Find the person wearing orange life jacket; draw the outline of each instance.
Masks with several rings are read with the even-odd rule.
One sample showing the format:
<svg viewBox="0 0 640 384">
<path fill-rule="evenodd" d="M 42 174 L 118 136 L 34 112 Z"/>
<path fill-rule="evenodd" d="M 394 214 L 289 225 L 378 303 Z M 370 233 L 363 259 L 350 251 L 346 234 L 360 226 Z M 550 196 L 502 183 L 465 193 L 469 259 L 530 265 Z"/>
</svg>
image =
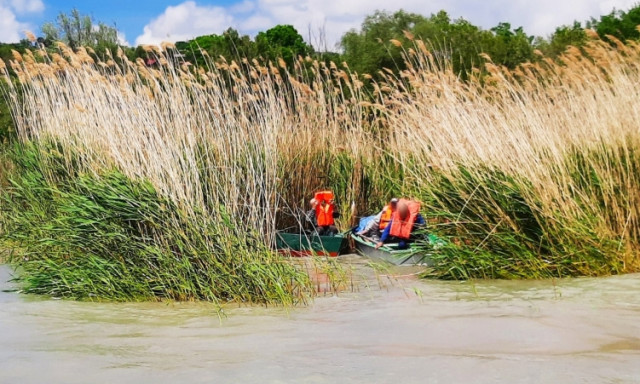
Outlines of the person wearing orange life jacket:
<svg viewBox="0 0 640 384">
<path fill-rule="evenodd" d="M 383 208 L 379 213 L 370 220 L 368 222 L 364 228 L 360 232 L 356 233 L 361 236 L 369 236 L 373 238 L 378 238 L 381 234 L 388 226 L 391 221 L 394 212 L 396 211 L 398 200 L 397 198 L 393 198 L 388 205 Z"/>
<path fill-rule="evenodd" d="M 376 248 L 382 247 L 384 243 L 389 241 L 398 242 L 400 249 L 406 248 L 408 243 L 411 240 L 413 232 L 419 227 L 427 224 L 420 213 L 420 203 L 403 199 L 398 202 L 398 206 L 396 211 L 393 215 L 392 220 L 383 232 L 379 242 L 377 243 Z"/>
<path fill-rule="evenodd" d="M 334 235 L 338 233 L 337 227 L 335 225 L 335 219 L 338 215 L 335 209 L 334 197 L 333 192 L 329 191 L 317 192 L 314 200 L 316 201 L 315 208 L 316 232 L 321 236 L 330 235 Z"/>
<path fill-rule="evenodd" d="M 380 214 L 379 229 L 380 231 L 384 231 L 391 221 L 393 216 L 393 214 L 397 208 L 397 199 L 392 199 L 390 203 Z"/>
</svg>

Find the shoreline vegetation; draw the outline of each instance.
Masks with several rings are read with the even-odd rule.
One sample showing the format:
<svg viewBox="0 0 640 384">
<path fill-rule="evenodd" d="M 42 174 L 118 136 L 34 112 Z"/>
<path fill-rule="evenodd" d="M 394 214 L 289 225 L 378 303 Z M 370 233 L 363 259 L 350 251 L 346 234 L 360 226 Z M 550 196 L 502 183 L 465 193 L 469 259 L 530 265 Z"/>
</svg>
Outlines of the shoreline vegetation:
<svg viewBox="0 0 640 384">
<path fill-rule="evenodd" d="M 634 41 L 609 43 L 588 32 L 590 38 L 580 49 L 571 47 L 556 60 L 545 58 L 510 69 L 490 62 L 461 78 L 447 59 L 434 54 L 431 46 L 407 33 L 406 42 L 390 41 L 403 52 L 406 68 L 398 73 L 384 68 L 375 78 L 350 71 L 349 66 L 300 57 L 292 63 L 218 60 L 202 54 L 203 65 L 175 64 L 173 44 L 147 48 L 158 64 L 149 67 L 143 60 L 131 61 L 121 52 L 99 61 L 90 49 L 69 47 L 57 42 L 57 52 L 42 50 L 16 54 L 9 65 L 16 79 L 0 61 L 0 72 L 6 79 L 5 96 L 10 104 L 19 140 L 10 150 L 9 185 L 2 190 L 2 243 L 13 249 L 9 261 L 21 270 L 20 279 L 26 292 L 82 299 L 136 300 L 165 299 L 294 305 L 307 302 L 315 293 L 308 273 L 272 251 L 276 230 L 297 224 L 294 217 L 314 190 L 328 187 L 335 192 L 343 213 L 356 209 L 339 223 L 344 230 L 359 216 L 378 209 L 389 196 L 410 196 L 423 202 L 423 213 L 431 231 L 449 243 L 434 254 L 435 264 L 424 276 L 443 279 L 527 279 L 620 274 L 640 271 L 640 128 L 640 44 Z"/>
</svg>

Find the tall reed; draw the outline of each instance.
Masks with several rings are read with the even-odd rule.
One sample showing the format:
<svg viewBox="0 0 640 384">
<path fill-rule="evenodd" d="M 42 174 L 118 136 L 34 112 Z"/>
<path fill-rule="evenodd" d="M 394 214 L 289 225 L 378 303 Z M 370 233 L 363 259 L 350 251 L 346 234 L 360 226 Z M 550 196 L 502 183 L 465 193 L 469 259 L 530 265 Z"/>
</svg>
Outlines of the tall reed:
<svg viewBox="0 0 640 384">
<path fill-rule="evenodd" d="M 19 55 L 10 63 L 21 82 L 11 83 L 7 93 L 22 142 L 55 142 L 62 150 L 66 174 L 87 174 L 97 179 L 115 169 L 131 180 L 147 181 L 188 220 L 199 223 L 218 222 L 224 211 L 234 232 L 258 235 L 266 246 L 273 244 L 276 229 L 296 225 L 293 216 L 317 188 L 334 188 L 344 215 L 341 224 L 345 229 L 357 215 L 375 209 L 393 194 L 422 199 L 432 230 L 450 241 L 435 257 L 438 262 L 432 274 L 445 278 L 494 277 L 534 277 L 620 273 L 640 270 L 638 208 L 638 91 L 640 48 L 636 42 L 614 47 L 594 39 L 581 52 L 572 48 L 557 62 L 543 58 L 512 71 L 487 63 L 486 69 L 476 70 L 468 81 L 462 81 L 446 62 L 437 62 L 421 40 L 405 48 L 408 69 L 399 74 L 382 69 L 382 83 L 373 82 L 369 75 L 352 73 L 346 65 L 325 64 L 301 57 L 290 70 L 281 63 L 229 62 L 207 58 L 204 68 L 172 63 L 172 46 L 147 49 L 159 58 L 159 66 L 151 68 L 120 55 L 99 63 L 84 48 L 75 53 L 61 44 L 57 53 L 38 52 Z M 45 178 L 54 183 L 62 180 L 45 165 Z"/>
<path fill-rule="evenodd" d="M 440 232 L 452 237 L 452 246 L 442 251 L 436 274 L 456 278 L 479 277 L 537 277 L 575 275 L 598 275 L 638 270 L 640 263 L 638 256 L 640 199 L 639 179 L 640 158 L 638 148 L 640 136 L 638 90 L 635 84 L 640 78 L 640 48 L 637 43 L 619 44 L 616 49 L 598 40 L 592 40 L 583 52 L 571 47 L 558 63 L 542 57 L 539 62 L 522 66 L 514 71 L 487 63 L 488 76 L 476 70 L 470 82 L 462 82 L 450 71 L 433 71 L 436 63 L 420 41 L 407 51 L 408 70 L 398 79 L 388 78 L 389 96 L 385 98 L 388 122 L 392 128 L 390 144 L 411 180 L 410 193 L 423 199 Z"/>
</svg>

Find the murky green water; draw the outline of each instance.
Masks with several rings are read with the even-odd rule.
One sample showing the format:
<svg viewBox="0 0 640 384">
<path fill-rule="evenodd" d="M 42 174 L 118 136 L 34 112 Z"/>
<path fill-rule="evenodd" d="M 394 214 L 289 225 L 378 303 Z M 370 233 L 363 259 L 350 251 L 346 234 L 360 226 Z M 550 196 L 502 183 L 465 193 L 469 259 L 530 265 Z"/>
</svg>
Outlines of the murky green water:
<svg viewBox="0 0 640 384">
<path fill-rule="evenodd" d="M 228 317 L 221 322 L 212 306 L 201 304 L 128 304 L 83 303 L 44 299 L 4 292 L 0 293 L 0 383 L 9 383 L 298 383 L 640 383 L 640 275 L 600 279 L 566 280 L 555 282 L 513 282 L 449 283 L 401 279 L 393 285 L 372 283 L 371 288 L 337 297 L 319 298 L 312 307 L 289 310 L 262 308 L 228 308 Z M 7 289 L 10 269 L 0 265 L 0 288 Z"/>
</svg>

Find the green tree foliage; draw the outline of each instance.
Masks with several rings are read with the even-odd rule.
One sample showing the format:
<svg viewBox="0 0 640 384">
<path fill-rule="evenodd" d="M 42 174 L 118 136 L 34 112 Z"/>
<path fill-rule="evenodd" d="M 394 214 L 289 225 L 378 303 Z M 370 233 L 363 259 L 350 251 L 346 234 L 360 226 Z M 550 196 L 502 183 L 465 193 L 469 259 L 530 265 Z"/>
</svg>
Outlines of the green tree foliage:
<svg viewBox="0 0 640 384">
<path fill-rule="evenodd" d="M 142 58 L 145 59 L 149 56 L 145 50 L 142 46 L 138 46 L 134 48 L 132 47 L 123 47 L 123 49 L 125 53 L 129 60 L 134 61 L 138 58 Z"/>
<path fill-rule="evenodd" d="M 201 54 L 201 50 L 205 52 L 211 57 L 224 57 L 227 59 L 254 58 L 257 54 L 257 50 L 255 44 L 248 35 L 240 35 L 238 31 L 232 28 L 228 28 L 223 34 L 219 35 L 214 34 L 210 35 L 201 36 L 189 41 L 176 43 L 176 47 L 180 52 L 184 54 L 187 60 L 199 64 L 204 64 L 204 59 Z"/>
<path fill-rule="evenodd" d="M 558 27 L 548 40 L 541 39 L 536 42 L 537 48 L 541 50 L 547 57 L 556 57 L 564 53 L 569 46 L 582 47 L 588 40 L 587 36 L 581 23 L 576 21 L 573 25 L 569 26 L 569 25 Z"/>
<path fill-rule="evenodd" d="M 471 68 L 480 66 L 483 62 L 479 54 L 485 52 L 493 56 L 499 48 L 494 34 L 490 31 L 484 30 L 463 19 L 452 20 L 446 12 L 441 11 L 415 26 L 412 32 L 416 37 L 429 42 L 436 57 L 450 60 L 455 72 L 464 76 Z"/>
<path fill-rule="evenodd" d="M 313 48 L 305 42 L 303 38 L 293 26 L 289 25 L 278 25 L 264 32 L 260 32 L 256 37 L 255 41 L 258 54 L 266 59 L 273 60 L 280 58 L 284 59 L 288 64 L 292 64 L 293 60 L 298 56 L 306 56 L 313 53 Z"/>
<path fill-rule="evenodd" d="M 401 48 L 389 44 L 389 40 L 394 39 L 401 41 L 406 41 L 403 31 L 410 31 L 418 24 L 426 20 L 423 16 L 416 14 L 399 11 L 392 14 L 385 12 L 377 11 L 372 15 L 367 16 L 362 24 L 360 31 L 352 30 L 346 33 L 342 38 L 340 43 L 344 53 L 344 59 L 349 65 L 351 69 L 359 73 L 374 74 L 383 68 L 396 69 L 404 68 Z"/>
<path fill-rule="evenodd" d="M 345 34 L 341 41 L 345 59 L 353 70 L 362 73 L 374 74 L 382 68 L 401 69 L 405 66 L 402 59 L 402 48 L 389 43 L 390 39 L 398 40 L 406 46 L 409 41 L 405 31 L 429 43 L 436 57 L 451 60 L 455 71 L 463 75 L 474 66 L 482 64 L 479 53 L 488 53 L 497 64 L 505 65 L 511 68 L 533 58 L 533 37 L 526 34 L 522 28 L 513 29 L 509 23 L 502 23 L 489 31 L 485 30 L 463 19 L 452 20 L 445 10 L 427 17 L 401 11 L 392 14 L 378 11 L 364 20 L 360 31 L 353 30 Z"/>
<path fill-rule="evenodd" d="M 96 49 L 111 49 L 118 46 L 118 32 L 116 28 L 101 22 L 95 23 L 90 16 L 85 15 L 81 15 L 77 9 L 73 9 L 69 14 L 60 13 L 55 22 L 45 23 L 41 28 L 44 35 L 44 41 L 46 45 L 56 41 L 61 41 L 68 45 L 73 49 L 83 46 L 87 46 Z"/>
<path fill-rule="evenodd" d="M 223 57 L 227 60 L 235 60 L 260 58 L 273 61 L 282 58 L 290 65 L 297 56 L 306 56 L 313 53 L 313 48 L 305 42 L 303 38 L 292 25 L 278 25 L 264 32 L 260 32 L 253 41 L 248 35 L 240 35 L 238 31 L 232 28 L 228 29 L 220 35 L 216 34 L 201 36 L 189 41 L 176 43 L 176 48 L 185 55 L 187 60 L 200 65 L 204 64 L 204 59 L 200 51 L 206 52 L 210 57 L 216 58 Z"/>
<path fill-rule="evenodd" d="M 494 62 L 511 68 L 515 68 L 519 64 L 529 61 L 533 58 L 534 49 L 533 46 L 534 37 L 527 35 L 521 27 L 513 30 L 510 23 L 501 23 L 490 30 L 495 34 L 487 53 L 491 56 Z"/>
<path fill-rule="evenodd" d="M 630 39 L 636 40 L 640 38 L 640 31 L 638 31 L 637 26 L 640 25 L 640 4 L 637 4 L 628 11 L 614 10 L 609 14 L 601 16 L 599 20 L 593 18 L 587 24 L 588 27 L 595 29 L 602 38 L 606 38 L 607 35 L 613 36 L 618 39 L 624 41 Z"/>
</svg>

